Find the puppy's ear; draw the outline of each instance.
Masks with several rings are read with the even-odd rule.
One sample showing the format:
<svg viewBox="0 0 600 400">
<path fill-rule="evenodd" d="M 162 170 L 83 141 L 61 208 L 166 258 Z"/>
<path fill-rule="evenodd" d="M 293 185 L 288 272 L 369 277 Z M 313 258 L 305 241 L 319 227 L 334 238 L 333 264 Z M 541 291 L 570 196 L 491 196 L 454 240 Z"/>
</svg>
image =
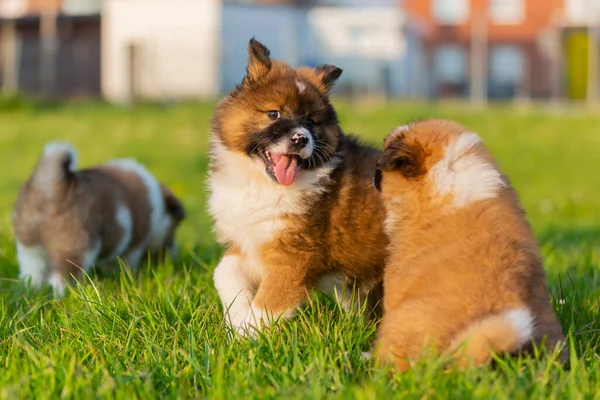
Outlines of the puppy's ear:
<svg viewBox="0 0 600 400">
<path fill-rule="evenodd" d="M 333 87 L 335 82 L 342 74 L 343 70 L 333 65 L 323 64 L 314 69 L 309 67 L 302 67 L 297 69 L 297 74 L 306 79 L 321 92 L 326 95 L 328 95 Z"/>
<path fill-rule="evenodd" d="M 180 221 L 184 220 L 186 216 L 184 207 L 180 200 L 167 188 L 163 185 L 162 187 L 163 196 L 165 204 L 165 208 L 168 214 L 172 216 L 176 221 Z"/>
<path fill-rule="evenodd" d="M 244 80 L 247 83 L 255 82 L 259 80 L 271 70 L 272 63 L 270 57 L 270 52 L 268 48 L 253 37 L 249 42 L 248 47 L 248 62 L 246 68 L 246 76 Z"/>
<path fill-rule="evenodd" d="M 377 169 L 381 171 L 397 171 L 407 178 L 414 178 L 425 174 L 425 153 L 423 147 L 417 142 L 408 143 L 402 139 L 398 139 L 387 146 L 377 163 Z"/>
<path fill-rule="evenodd" d="M 380 192 L 381 192 L 381 185 L 382 175 L 382 171 L 378 169 L 376 169 L 374 177 L 373 184 L 376 190 Z"/>
</svg>

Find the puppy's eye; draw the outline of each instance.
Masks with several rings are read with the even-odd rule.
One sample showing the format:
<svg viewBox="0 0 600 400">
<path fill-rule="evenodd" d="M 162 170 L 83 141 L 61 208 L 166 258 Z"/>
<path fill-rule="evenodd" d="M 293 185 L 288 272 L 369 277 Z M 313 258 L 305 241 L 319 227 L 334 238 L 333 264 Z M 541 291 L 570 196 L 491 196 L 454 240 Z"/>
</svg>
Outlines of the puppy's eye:
<svg viewBox="0 0 600 400">
<path fill-rule="evenodd" d="M 281 113 L 279 111 L 275 110 L 272 110 L 267 112 L 268 117 L 273 120 L 279 119 L 281 117 Z"/>
<path fill-rule="evenodd" d="M 312 130 L 314 128 L 315 122 L 313 119 L 308 119 L 306 123 L 306 127 L 310 130 Z"/>
</svg>

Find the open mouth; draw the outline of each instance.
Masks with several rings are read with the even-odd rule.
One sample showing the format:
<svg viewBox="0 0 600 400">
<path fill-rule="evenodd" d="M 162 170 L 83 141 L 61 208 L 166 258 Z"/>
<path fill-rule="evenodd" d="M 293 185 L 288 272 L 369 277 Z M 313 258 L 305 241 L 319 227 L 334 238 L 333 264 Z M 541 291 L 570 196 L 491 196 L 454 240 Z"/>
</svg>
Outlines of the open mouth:
<svg viewBox="0 0 600 400">
<path fill-rule="evenodd" d="M 267 171 L 280 185 L 288 186 L 292 184 L 295 180 L 297 172 L 299 168 L 299 159 L 298 155 L 290 154 L 281 154 L 273 153 L 267 150 L 263 150 L 261 154 L 266 166 Z"/>
</svg>

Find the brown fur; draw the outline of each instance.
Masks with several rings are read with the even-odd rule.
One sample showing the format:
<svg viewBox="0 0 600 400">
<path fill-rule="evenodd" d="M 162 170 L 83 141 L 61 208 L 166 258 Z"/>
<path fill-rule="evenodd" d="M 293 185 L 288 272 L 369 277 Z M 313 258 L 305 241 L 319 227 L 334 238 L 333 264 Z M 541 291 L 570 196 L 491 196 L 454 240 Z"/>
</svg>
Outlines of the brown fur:
<svg viewBox="0 0 600 400">
<path fill-rule="evenodd" d="M 13 223 L 15 235 L 20 245 L 30 248 L 38 248 L 45 254 L 43 262 L 47 264 L 42 274 L 48 279 L 51 275 L 60 276 L 65 282 L 70 275 L 80 280 L 83 271 L 95 265 L 96 261 L 108 262 L 115 261 L 117 256 L 123 257 L 133 269 L 147 250 L 154 252 L 172 246 L 174 231 L 184 217 L 183 206 L 167 188 L 160 184 L 160 188 L 165 207 L 165 213 L 171 217 L 163 245 L 158 248 L 149 248 L 148 238 L 151 227 L 151 215 L 153 206 L 150 202 L 148 188 L 138 173 L 109 164 L 83 170 L 74 171 L 70 165 L 74 156 L 65 148 L 42 156 L 33 174 L 21 189 L 16 203 Z M 118 205 L 125 207 L 130 217 L 130 231 L 123 228 L 117 219 Z M 118 252 L 118 245 L 128 238 L 125 248 Z M 36 286 L 44 282 L 38 281 Z"/>
<path fill-rule="evenodd" d="M 376 292 L 381 283 L 387 240 L 382 228 L 384 213 L 378 194 L 372 186 L 372 178 L 380 151 L 364 146 L 341 132 L 335 112 L 327 96 L 341 70 L 333 66 L 293 69 L 281 62 L 269 58 L 267 48 L 253 40 L 249 46 L 248 74 L 243 83 L 218 105 L 213 121 L 213 147 L 209 182 L 211 187 L 211 209 L 220 241 L 228 247 L 225 257 L 233 256 L 239 264 L 240 291 L 247 286 L 251 293 L 244 301 L 251 302 L 253 308 L 276 315 L 289 315 L 306 298 L 307 290 L 317 287 L 324 275 L 339 274 L 347 287 L 357 286 L 363 292 Z M 331 171 L 291 201 L 288 197 L 295 193 L 295 186 L 285 188 L 266 175 L 261 159 L 251 152 L 261 143 L 267 145 L 274 123 L 267 115 L 268 110 L 281 110 L 282 123 L 309 128 L 308 121 L 314 119 L 313 138 L 321 143 L 314 160 L 308 162 L 308 168 L 301 168 L 295 185 L 309 175 L 330 167 Z M 238 230 L 228 226 L 247 216 L 243 215 L 228 222 L 232 207 L 252 208 L 258 200 L 271 196 L 280 196 L 270 215 Z M 264 241 L 246 245 L 258 225 L 280 226 Z M 223 295 L 228 289 L 223 287 L 232 277 L 220 277 L 219 266 L 215 272 L 215 281 L 226 310 L 232 301 Z M 256 201 L 247 198 L 248 193 L 264 193 Z M 222 207 L 223 202 L 231 202 L 231 207 Z M 379 300 L 372 296 L 372 306 Z"/>
<path fill-rule="evenodd" d="M 459 188 L 444 195 L 433 185 L 435 165 L 445 157 L 445 149 L 467 130 L 463 127 L 450 121 L 428 120 L 397 129 L 385 139 L 383 155 L 378 162 L 381 193 L 388 215 L 386 230 L 390 236 L 390 252 L 384 278 L 384 316 L 379 329 L 375 351 L 379 359 L 393 361 L 400 370 L 407 371 L 412 361 L 418 360 L 425 345 L 455 357 L 460 365 L 471 363 L 478 365 L 489 362 L 493 353 L 507 352 L 514 353 L 544 341 L 551 351 L 564 340 L 562 329 L 550 304 L 541 258 L 535 239 L 514 191 L 505 177 L 497 174 L 503 185 L 498 186 L 494 196 L 473 201 L 459 207 L 454 204 Z M 518 332 L 502 314 L 513 309 L 528 309 L 534 319 L 532 341 L 519 339 Z M 465 150 L 460 157 L 477 157 L 477 169 L 486 164 L 497 171 L 497 166 L 480 142 Z M 449 167 L 455 171 L 463 167 L 457 162 Z"/>
</svg>

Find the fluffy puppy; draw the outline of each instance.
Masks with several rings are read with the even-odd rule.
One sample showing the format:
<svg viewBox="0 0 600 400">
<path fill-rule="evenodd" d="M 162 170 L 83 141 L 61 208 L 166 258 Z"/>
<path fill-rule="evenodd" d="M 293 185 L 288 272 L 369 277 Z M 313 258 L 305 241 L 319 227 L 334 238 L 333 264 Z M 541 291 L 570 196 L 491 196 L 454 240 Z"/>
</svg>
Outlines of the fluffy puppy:
<svg viewBox="0 0 600 400">
<path fill-rule="evenodd" d="M 17 255 L 20 268 L 20 278 L 29 280 L 34 288 L 48 282 L 59 296 L 63 294 L 70 274 L 80 279 L 82 270 L 86 272 L 97 263 L 101 265 L 115 260 L 120 256 L 134 271 L 146 252 L 156 256 L 174 248 L 175 229 L 185 217 L 182 204 L 169 189 L 159 183 L 142 165 L 131 159 L 116 160 L 98 167 L 75 171 L 76 155 L 71 145 L 60 143 L 51 143 L 46 146 L 30 179 L 22 186 L 14 209 L 13 226 L 16 237 Z"/>
<path fill-rule="evenodd" d="M 327 96 L 342 71 L 331 65 L 293 69 L 284 63 L 271 59 L 267 48 L 253 38 L 249 44 L 249 56 L 244 81 L 217 106 L 212 124 L 210 173 L 208 181 L 210 192 L 209 210 L 214 220 L 217 237 L 228 249 L 214 272 L 214 282 L 224 307 L 227 322 L 239 332 L 246 333 L 249 326 L 257 327 L 273 318 L 290 316 L 306 297 L 308 289 L 317 288 L 331 292 L 348 308 L 352 286 L 357 285 L 359 298 L 375 302 L 382 278 L 387 240 L 382 228 L 384 213 L 378 192 L 371 186 L 379 151 L 364 146 L 341 132 L 335 111 Z"/>
<path fill-rule="evenodd" d="M 516 353 L 543 343 L 552 351 L 565 338 L 550 303 L 540 253 L 516 194 L 476 134 L 451 121 L 427 120 L 394 129 L 384 141 L 384 151 L 377 163 L 375 185 L 380 191 L 387 213 L 385 229 L 390 238 L 389 256 L 384 275 L 384 316 L 379 328 L 375 351 L 377 358 L 394 362 L 401 371 L 408 370 L 411 361 L 418 359 L 425 345 L 456 358 L 459 366 L 471 363 L 479 365 L 489 362 L 493 353 Z"/>
</svg>

